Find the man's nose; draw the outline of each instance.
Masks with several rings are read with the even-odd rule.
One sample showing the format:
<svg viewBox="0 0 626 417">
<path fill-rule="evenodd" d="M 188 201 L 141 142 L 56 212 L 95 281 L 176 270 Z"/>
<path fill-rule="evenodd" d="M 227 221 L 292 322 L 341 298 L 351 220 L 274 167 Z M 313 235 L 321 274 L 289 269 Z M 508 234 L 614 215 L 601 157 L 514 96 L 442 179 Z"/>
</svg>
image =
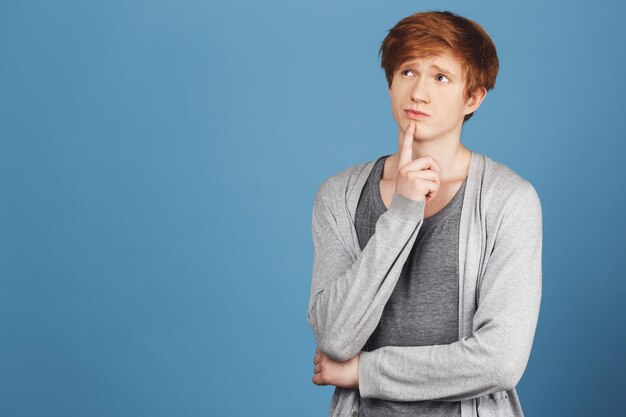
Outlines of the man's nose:
<svg viewBox="0 0 626 417">
<path fill-rule="evenodd" d="M 427 80 L 425 77 L 419 77 L 415 80 L 411 96 L 412 100 L 416 102 L 422 101 L 426 103 L 430 102 L 430 97 L 429 97 L 426 84 Z"/>
</svg>

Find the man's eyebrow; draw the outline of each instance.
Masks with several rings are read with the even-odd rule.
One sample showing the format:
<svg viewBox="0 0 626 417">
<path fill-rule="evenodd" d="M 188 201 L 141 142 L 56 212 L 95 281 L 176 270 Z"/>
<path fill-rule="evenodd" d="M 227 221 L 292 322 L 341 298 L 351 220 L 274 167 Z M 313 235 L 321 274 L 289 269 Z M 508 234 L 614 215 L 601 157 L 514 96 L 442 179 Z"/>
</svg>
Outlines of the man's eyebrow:
<svg viewBox="0 0 626 417">
<path fill-rule="evenodd" d="M 450 71 L 433 64 L 432 66 L 431 64 L 431 68 L 435 68 L 441 72 L 444 72 L 452 75 L 454 74 Z"/>
</svg>

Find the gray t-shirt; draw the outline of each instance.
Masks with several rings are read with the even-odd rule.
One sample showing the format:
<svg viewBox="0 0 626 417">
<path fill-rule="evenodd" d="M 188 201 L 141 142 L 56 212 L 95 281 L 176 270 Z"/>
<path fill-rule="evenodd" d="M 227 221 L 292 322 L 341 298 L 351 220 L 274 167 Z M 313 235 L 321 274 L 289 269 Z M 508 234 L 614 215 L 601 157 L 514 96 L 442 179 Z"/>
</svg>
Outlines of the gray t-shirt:
<svg viewBox="0 0 626 417">
<path fill-rule="evenodd" d="M 449 344 L 458 340 L 458 285 L 459 281 L 458 258 L 459 222 L 466 182 L 465 180 L 457 193 L 445 207 L 434 215 L 425 218 L 393 292 L 386 304 L 378 326 L 369 338 L 363 350 L 370 351 L 386 346 L 416 346 Z M 410 402 L 390 401 L 373 398 L 361 398 L 360 417 L 416 416 L 441 417 L 461 416 L 460 402 L 438 401 L 414 401 Z M 374 232 L 379 217 L 387 210 L 381 198 L 379 182 L 382 175 L 385 160 L 390 154 L 378 159 L 362 191 L 356 211 L 355 225 L 361 249 L 365 247 Z"/>
</svg>

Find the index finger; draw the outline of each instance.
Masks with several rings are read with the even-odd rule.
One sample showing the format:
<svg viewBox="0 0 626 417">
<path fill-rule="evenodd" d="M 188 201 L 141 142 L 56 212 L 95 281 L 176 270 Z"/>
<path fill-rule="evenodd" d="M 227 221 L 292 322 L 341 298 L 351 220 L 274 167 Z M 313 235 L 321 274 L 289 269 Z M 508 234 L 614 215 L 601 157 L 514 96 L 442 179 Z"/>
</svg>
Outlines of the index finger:
<svg viewBox="0 0 626 417">
<path fill-rule="evenodd" d="M 415 129 L 415 122 L 410 121 L 405 133 L 404 137 L 400 145 L 398 163 L 398 169 L 403 166 L 412 161 L 412 146 Z"/>
</svg>

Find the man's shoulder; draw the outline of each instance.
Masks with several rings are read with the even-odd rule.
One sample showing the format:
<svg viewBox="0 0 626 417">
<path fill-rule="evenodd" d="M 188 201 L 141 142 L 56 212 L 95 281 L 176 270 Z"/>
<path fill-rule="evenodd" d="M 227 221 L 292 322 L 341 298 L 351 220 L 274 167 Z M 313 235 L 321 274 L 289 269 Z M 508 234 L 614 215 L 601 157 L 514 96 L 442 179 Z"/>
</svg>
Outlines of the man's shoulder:
<svg viewBox="0 0 626 417">
<path fill-rule="evenodd" d="M 539 196 L 533 184 L 526 178 L 504 163 L 484 155 L 485 169 L 483 179 L 483 194 L 493 203 L 501 202 L 503 206 L 507 201 L 513 205 L 517 202 L 532 200 L 539 204 Z"/>
<path fill-rule="evenodd" d="M 323 200 L 327 203 L 332 200 L 336 201 L 338 197 L 344 197 L 354 184 L 358 177 L 365 172 L 363 171 L 375 161 L 368 161 L 351 165 L 339 171 L 332 174 L 324 179 L 319 186 L 316 195 L 316 200 Z"/>
</svg>

